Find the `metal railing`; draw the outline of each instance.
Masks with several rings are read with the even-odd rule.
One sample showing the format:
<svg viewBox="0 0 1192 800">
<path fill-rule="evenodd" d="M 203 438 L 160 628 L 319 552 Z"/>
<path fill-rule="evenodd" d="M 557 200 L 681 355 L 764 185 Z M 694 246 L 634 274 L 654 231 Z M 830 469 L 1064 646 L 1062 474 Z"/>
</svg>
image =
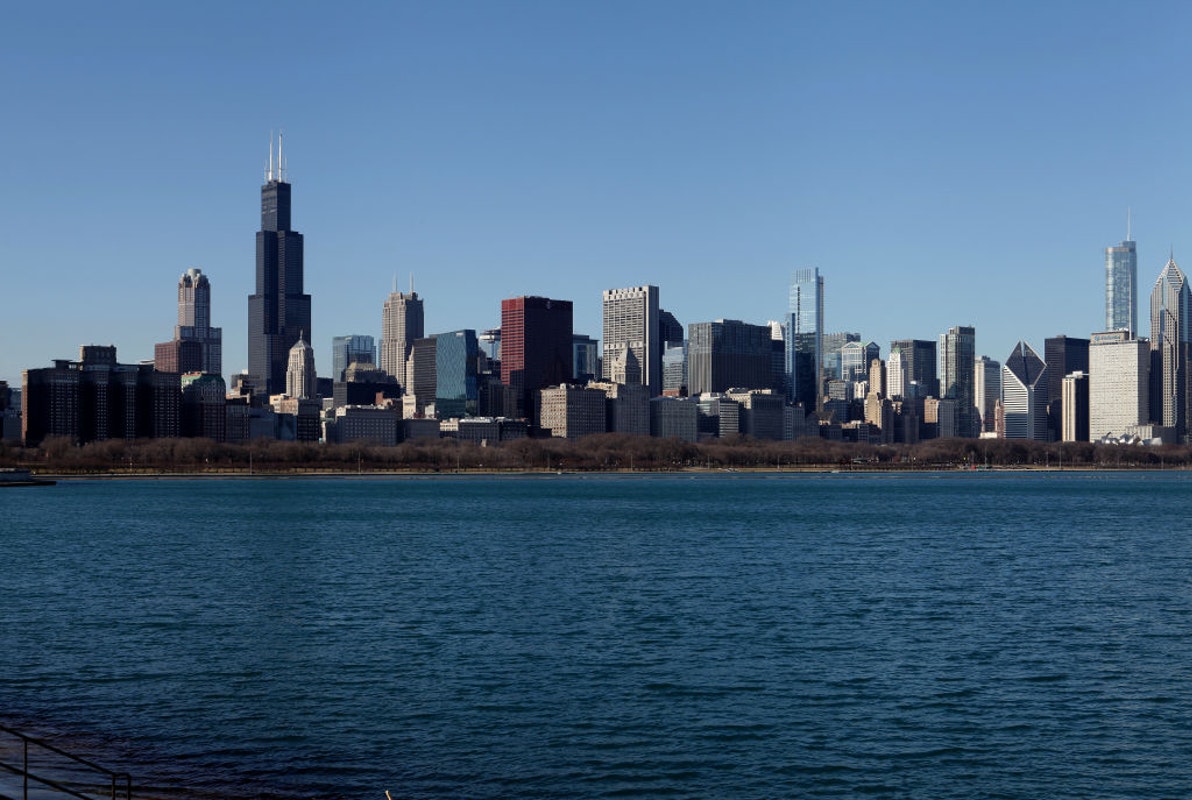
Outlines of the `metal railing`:
<svg viewBox="0 0 1192 800">
<path fill-rule="evenodd" d="M 22 800 L 30 800 L 30 781 L 35 782 L 34 792 L 38 795 L 45 793 L 43 787 L 82 800 L 94 800 L 98 796 L 105 796 L 113 800 L 121 797 L 125 800 L 132 800 L 132 783 L 130 774 L 114 772 L 48 743 L 19 732 L 1 724 L 0 732 L 19 740 L 21 753 L 20 763 L 9 763 L 8 759 L 12 757 L 6 748 L 0 748 L 0 768 L 16 775 L 22 779 Z M 53 754 L 67 762 L 58 769 L 80 772 L 86 780 L 72 781 L 73 785 L 64 784 L 65 776 L 56 778 L 34 773 L 30 768 L 31 748 L 34 755 Z M 87 788 L 98 784 L 97 788 Z"/>
</svg>

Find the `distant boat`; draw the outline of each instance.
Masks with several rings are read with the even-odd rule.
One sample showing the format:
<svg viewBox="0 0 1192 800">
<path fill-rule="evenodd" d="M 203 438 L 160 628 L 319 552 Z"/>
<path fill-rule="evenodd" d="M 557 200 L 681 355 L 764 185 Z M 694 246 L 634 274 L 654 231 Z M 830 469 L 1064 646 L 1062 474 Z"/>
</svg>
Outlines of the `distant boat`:
<svg viewBox="0 0 1192 800">
<path fill-rule="evenodd" d="M 0 468 L 0 488 L 36 486 L 48 486 L 55 485 L 57 481 L 33 477 L 29 469 L 7 468 Z"/>
</svg>

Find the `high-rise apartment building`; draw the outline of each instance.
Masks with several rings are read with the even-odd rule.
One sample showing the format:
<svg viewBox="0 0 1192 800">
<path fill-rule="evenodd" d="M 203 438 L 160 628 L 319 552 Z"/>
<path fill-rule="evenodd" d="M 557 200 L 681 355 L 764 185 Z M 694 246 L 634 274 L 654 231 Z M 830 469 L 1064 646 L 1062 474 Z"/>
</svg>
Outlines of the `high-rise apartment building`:
<svg viewBox="0 0 1192 800">
<path fill-rule="evenodd" d="M 178 304 L 177 323 L 172 341 L 155 344 L 154 364 L 159 371 L 180 373 L 197 372 L 219 376 L 222 369 L 222 328 L 211 327 L 211 293 L 209 280 L 199 268 L 190 268 L 181 276 L 178 286 Z"/>
<path fill-rule="evenodd" d="M 1029 439 L 1039 441 L 1047 441 L 1047 365 L 1027 343 L 1020 341 L 1008 357 L 1002 369 L 1002 396 L 1004 420 L 1004 436 L 1008 439 Z"/>
<path fill-rule="evenodd" d="M 705 393 L 723 393 L 731 388 L 750 389 L 772 389 L 771 330 L 768 325 L 755 325 L 736 320 L 719 320 L 710 322 L 688 324 L 688 392 L 693 397 Z"/>
<path fill-rule="evenodd" d="M 1157 424 L 1173 429 L 1175 440 L 1182 443 L 1187 439 L 1190 395 L 1187 388 L 1189 372 L 1190 343 L 1192 343 L 1192 298 L 1186 278 L 1172 257 L 1160 273 L 1151 295 L 1151 348 L 1152 352 L 1151 395 L 1151 420 Z"/>
<path fill-rule="evenodd" d="M 368 335 L 345 335 L 333 337 L 332 344 L 332 379 L 335 383 L 344 381 L 347 368 L 354 363 L 376 365 L 376 349 L 373 337 Z"/>
<path fill-rule="evenodd" d="M 1047 420 L 1049 441 L 1063 441 L 1063 381 L 1067 375 L 1076 372 L 1087 373 L 1089 369 L 1089 340 L 1060 335 L 1045 339 L 1044 357 L 1047 367 Z"/>
<path fill-rule="evenodd" d="M 403 293 L 394 291 L 390 294 L 384 303 L 382 319 L 382 332 L 380 349 L 381 369 L 396 379 L 403 389 L 407 389 L 410 382 L 406 373 L 406 367 L 412 344 L 417 339 L 424 338 L 424 313 L 423 302 L 416 292 Z"/>
<path fill-rule="evenodd" d="M 311 336 L 311 296 L 304 293 L 304 269 L 303 236 L 291 228 L 291 185 L 286 180 L 281 138 L 279 136 L 276 169 L 274 167 L 272 141 L 270 145 L 269 164 L 261 191 L 261 229 L 256 236 L 256 292 L 248 298 L 248 373 L 258 393 L 279 394 L 285 391 L 289 351 L 302 335 Z"/>
<path fill-rule="evenodd" d="M 981 356 L 976 359 L 974 374 L 975 382 L 975 401 L 979 419 L 979 431 L 983 433 L 994 432 L 995 426 L 997 405 L 1001 398 L 1002 386 L 1000 363 L 985 356 Z"/>
<path fill-rule="evenodd" d="M 1094 333 L 1090 339 L 1089 358 L 1089 439 L 1096 441 L 1110 434 L 1121 435 L 1133 428 L 1147 424 L 1149 420 L 1150 347 L 1146 339 L 1133 338 L 1128 330 Z"/>
<path fill-rule="evenodd" d="M 628 348 L 640 367 L 640 382 L 648 387 L 651 397 L 661 393 L 661 354 L 659 294 L 658 286 L 646 286 L 603 291 L 602 378 L 610 381 L 613 360 L 621 355 L 623 349 Z"/>
<path fill-rule="evenodd" d="M 977 411 L 975 403 L 975 329 L 970 326 L 955 326 L 939 337 L 940 398 L 955 401 L 955 435 L 964 438 L 977 436 Z"/>
<path fill-rule="evenodd" d="M 795 270 L 790 286 L 788 312 L 784 321 L 786 333 L 786 373 L 787 391 L 792 402 L 801 403 L 806 411 L 817 409 L 822 402 L 823 387 L 824 281 L 817 268 Z"/>
<path fill-rule="evenodd" d="M 1134 336 L 1137 332 L 1137 261 L 1136 244 L 1131 238 L 1128 225 L 1127 238 L 1118 245 L 1106 248 L 1106 331 L 1127 330 Z"/>
<path fill-rule="evenodd" d="M 573 370 L 572 356 L 573 322 L 571 301 L 532 296 L 525 296 L 502 300 L 501 349 L 501 380 L 512 392 L 517 408 L 505 410 L 507 415 L 536 420 L 535 405 L 537 392 L 543 388 L 568 382 Z"/>
</svg>

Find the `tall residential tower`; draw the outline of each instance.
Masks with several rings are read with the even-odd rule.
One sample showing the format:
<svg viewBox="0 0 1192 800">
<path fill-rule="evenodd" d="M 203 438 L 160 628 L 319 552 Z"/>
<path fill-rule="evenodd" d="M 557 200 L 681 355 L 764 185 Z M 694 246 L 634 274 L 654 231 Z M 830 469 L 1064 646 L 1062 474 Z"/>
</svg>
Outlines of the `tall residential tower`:
<svg viewBox="0 0 1192 800">
<path fill-rule="evenodd" d="M 817 409 L 822 402 L 824 309 L 824 281 L 817 268 L 795 270 L 790 286 L 788 312 L 784 321 L 786 332 L 786 373 L 788 394 L 793 403 L 802 403 L 806 412 Z"/>
<path fill-rule="evenodd" d="M 1136 244 L 1131 238 L 1128 217 L 1127 238 L 1118 245 L 1106 248 L 1106 331 L 1125 330 L 1134 335 L 1137 331 L 1137 263 Z"/>
<path fill-rule="evenodd" d="M 302 335 L 311 336 L 311 296 L 304 293 L 303 235 L 291 229 L 291 185 L 286 181 L 281 139 L 279 135 L 275 169 L 273 147 L 270 141 L 269 163 L 261 191 L 261 229 L 256 236 L 256 292 L 248 298 L 248 371 L 258 393 L 279 394 L 285 392 L 289 351 Z"/>
</svg>

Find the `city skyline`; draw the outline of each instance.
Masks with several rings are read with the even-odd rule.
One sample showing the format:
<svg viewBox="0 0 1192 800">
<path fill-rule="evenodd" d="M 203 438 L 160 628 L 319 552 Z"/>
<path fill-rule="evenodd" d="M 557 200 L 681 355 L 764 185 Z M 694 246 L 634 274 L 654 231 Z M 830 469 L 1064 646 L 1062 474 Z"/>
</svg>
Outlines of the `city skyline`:
<svg viewBox="0 0 1192 800">
<path fill-rule="evenodd" d="M 1177 4 L 1149 4 L 1132 17 L 1126 60 L 1102 60 L 1086 45 L 1118 22 L 1118 9 L 1090 3 L 1077 15 L 1023 4 L 993 9 L 886 8 L 878 4 L 814 10 L 761 3 L 745 11 L 708 4 L 542 6 L 510 3 L 436 8 L 364 6 L 337 17 L 301 7 L 278 19 L 264 8 L 150 9 L 136 16 L 83 7 L 14 8 L 7 67 L 28 77 L 12 88 L 10 149 L 2 211 L 10 226 L 0 244 L 11 308 L 0 344 L 0 378 L 16 384 L 22 370 L 74 353 L 80 344 L 113 343 L 131 362 L 149 358 L 171 324 L 170 300 L 178 273 L 200 267 L 216 287 L 211 324 L 224 328 L 225 378 L 247 368 L 242 298 L 252 293 L 250 209 L 270 130 L 283 129 L 300 201 L 293 227 L 308 234 L 306 292 L 314 297 L 312 345 L 323 364 L 333 335 L 380 333 L 355 323 L 373 319 L 393 278 L 414 274 L 427 304 L 427 331 L 496 327 L 501 299 L 537 294 L 573 300 L 576 332 L 599 336 L 602 290 L 656 284 L 682 323 L 731 318 L 761 325 L 786 311 L 779 297 L 795 269 L 816 268 L 829 278 L 824 330 L 853 330 L 882 345 L 896 338 L 932 339 L 956 324 L 977 328 L 977 351 L 999 359 L 1020 339 L 1035 343 L 1059 333 L 1082 337 L 1103 327 L 1103 250 L 1121 239 L 1130 205 L 1143 285 L 1173 250 L 1188 248 L 1185 149 L 1177 134 L 1189 111 L 1177 90 L 1183 55 L 1174 34 L 1192 13 Z M 273 97 L 262 103 L 254 74 L 278 57 L 258 47 L 263 28 L 289 43 Z M 1141 116 L 1163 110 L 1165 124 L 1098 125 L 1104 106 L 1128 95 Z M 179 247 L 179 219 L 189 227 Z"/>
</svg>

